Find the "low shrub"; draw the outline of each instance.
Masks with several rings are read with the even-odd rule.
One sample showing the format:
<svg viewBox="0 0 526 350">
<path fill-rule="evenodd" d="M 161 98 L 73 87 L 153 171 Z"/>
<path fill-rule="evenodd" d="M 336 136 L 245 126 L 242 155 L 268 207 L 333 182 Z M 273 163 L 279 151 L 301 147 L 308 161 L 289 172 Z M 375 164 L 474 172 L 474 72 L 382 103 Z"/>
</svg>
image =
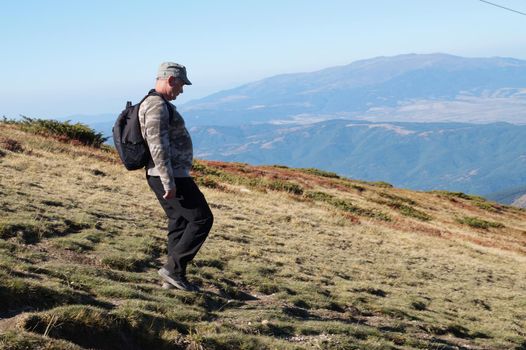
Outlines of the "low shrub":
<svg viewBox="0 0 526 350">
<path fill-rule="evenodd" d="M 64 142 L 72 142 L 74 141 L 84 145 L 100 148 L 107 139 L 100 133 L 96 132 L 87 125 L 80 123 L 71 124 L 69 120 L 63 122 L 50 119 L 36 119 L 23 116 L 21 120 L 9 120 L 4 117 L 3 122 L 5 123 L 18 125 L 22 130 L 41 135 L 54 137 Z"/>
<path fill-rule="evenodd" d="M 412 199 L 396 195 L 383 192 L 384 193 L 379 193 L 380 196 L 384 198 L 386 198 L 392 201 L 406 203 L 412 205 L 416 205 L 417 203 L 413 200 Z"/>
<path fill-rule="evenodd" d="M 369 217 L 385 221 L 391 221 L 391 218 L 386 214 L 382 212 L 375 210 L 367 209 L 359 207 L 353 204 L 349 201 L 341 199 L 335 199 L 331 201 L 331 204 L 337 208 L 347 212 L 353 213 L 357 215 L 362 216 Z"/>
<path fill-rule="evenodd" d="M 368 183 L 370 185 L 383 188 L 391 188 L 395 187 L 391 184 L 387 182 L 381 181 L 377 181 L 373 182 L 365 182 Z"/>
<path fill-rule="evenodd" d="M 388 206 L 399 211 L 402 215 L 415 218 L 422 221 L 429 221 L 433 218 L 432 217 L 426 213 L 418 210 L 408 205 L 403 204 L 398 202 L 390 202 L 392 203 L 388 203 Z"/>
<path fill-rule="evenodd" d="M 0 147 L 6 150 L 11 152 L 18 153 L 24 152 L 24 149 L 22 145 L 19 141 L 12 139 L 4 137 L 0 138 Z"/>
<path fill-rule="evenodd" d="M 332 195 L 324 192 L 314 191 L 309 191 L 304 193 L 304 196 L 309 199 L 314 200 L 322 201 L 326 202 L 330 202 L 335 197 Z"/>
<path fill-rule="evenodd" d="M 267 183 L 266 186 L 268 189 L 276 191 L 281 191 L 291 193 L 297 195 L 302 195 L 304 190 L 301 186 L 295 183 L 284 181 L 279 180 L 275 180 Z"/>
<path fill-rule="evenodd" d="M 337 174 L 333 172 L 326 171 L 315 168 L 301 168 L 297 170 L 299 170 L 306 173 L 324 177 L 331 178 L 339 178 L 341 177 Z"/>
<path fill-rule="evenodd" d="M 438 195 L 442 197 L 451 198 L 449 199 L 455 198 L 459 198 L 468 200 L 472 200 L 485 201 L 483 197 L 466 194 L 462 192 L 453 192 L 441 190 L 435 190 L 430 192 Z"/>
<path fill-rule="evenodd" d="M 197 160 L 194 160 L 192 167 L 192 172 L 197 175 L 203 176 L 210 175 L 219 176 L 223 173 L 221 171 L 217 169 L 210 166 L 206 165 L 201 162 Z"/>
<path fill-rule="evenodd" d="M 217 189 L 224 189 L 224 186 L 209 176 L 203 176 L 201 177 L 197 177 L 196 180 L 197 184 L 208 188 Z"/>
</svg>

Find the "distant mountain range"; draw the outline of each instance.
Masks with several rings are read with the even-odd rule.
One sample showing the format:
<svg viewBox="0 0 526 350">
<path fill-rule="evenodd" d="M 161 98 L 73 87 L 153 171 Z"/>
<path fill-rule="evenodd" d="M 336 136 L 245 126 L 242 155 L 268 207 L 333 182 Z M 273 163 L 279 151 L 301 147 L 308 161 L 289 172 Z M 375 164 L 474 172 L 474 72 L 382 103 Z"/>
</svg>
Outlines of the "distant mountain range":
<svg viewBox="0 0 526 350">
<path fill-rule="evenodd" d="M 363 121 L 333 120 L 307 125 L 253 125 L 237 127 L 219 126 L 214 127 L 198 126 L 192 128 L 191 133 L 195 141 L 196 154 L 199 158 L 245 162 L 252 164 L 280 164 L 295 167 L 314 167 L 331 171 L 357 179 L 386 181 L 400 187 L 423 190 L 441 189 L 479 194 L 487 194 L 506 190 L 526 184 L 526 125 L 520 126 L 507 123 L 498 123 L 481 125 L 460 123 L 374 123 Z"/>
<path fill-rule="evenodd" d="M 354 62 L 348 65 L 324 69 L 316 72 L 279 75 L 214 94 L 198 100 L 190 101 L 180 107 L 190 125 L 236 125 L 252 123 L 280 123 L 295 122 L 302 123 L 344 118 L 374 121 L 449 122 L 473 122 L 482 123 L 502 121 L 526 124 L 526 61 L 509 58 L 466 58 L 443 54 L 410 54 L 391 57 L 381 57 Z"/>
<path fill-rule="evenodd" d="M 517 207 L 526 208 L 526 185 L 515 187 L 506 189 L 502 191 L 497 192 L 488 194 L 486 198 L 505 204 L 512 205 Z"/>
</svg>

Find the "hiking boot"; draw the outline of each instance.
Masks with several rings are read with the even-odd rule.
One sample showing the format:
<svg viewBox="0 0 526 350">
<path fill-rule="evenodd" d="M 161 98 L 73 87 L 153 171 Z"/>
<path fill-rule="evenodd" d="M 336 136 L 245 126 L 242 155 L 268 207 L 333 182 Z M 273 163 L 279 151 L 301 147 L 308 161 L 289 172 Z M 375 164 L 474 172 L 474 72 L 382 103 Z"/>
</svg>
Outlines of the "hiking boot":
<svg viewBox="0 0 526 350">
<path fill-rule="evenodd" d="M 164 279 L 165 283 L 163 283 L 163 288 L 167 289 L 164 284 L 166 283 L 178 289 L 192 292 L 196 292 L 200 290 L 198 286 L 191 283 L 187 280 L 185 276 L 181 276 L 172 274 L 167 270 L 164 267 L 158 270 L 158 274 Z"/>
</svg>

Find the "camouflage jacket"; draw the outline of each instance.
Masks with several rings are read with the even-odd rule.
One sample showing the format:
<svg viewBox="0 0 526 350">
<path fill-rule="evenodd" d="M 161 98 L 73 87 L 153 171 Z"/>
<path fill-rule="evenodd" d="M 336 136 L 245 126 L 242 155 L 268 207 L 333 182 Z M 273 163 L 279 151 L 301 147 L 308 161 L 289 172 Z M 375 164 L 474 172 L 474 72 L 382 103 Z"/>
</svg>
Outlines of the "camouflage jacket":
<svg viewBox="0 0 526 350">
<path fill-rule="evenodd" d="M 159 176 L 165 190 L 170 190 L 175 188 L 174 177 L 189 177 L 193 159 L 193 148 L 191 138 L 185 126 L 184 120 L 173 105 L 169 103 L 170 108 L 173 108 L 173 120 L 170 119 L 167 105 L 161 97 L 157 96 L 149 96 L 141 103 L 139 111 L 139 118 L 142 134 L 147 143 L 152 156 L 147 167 L 147 174 L 153 176 Z"/>
</svg>

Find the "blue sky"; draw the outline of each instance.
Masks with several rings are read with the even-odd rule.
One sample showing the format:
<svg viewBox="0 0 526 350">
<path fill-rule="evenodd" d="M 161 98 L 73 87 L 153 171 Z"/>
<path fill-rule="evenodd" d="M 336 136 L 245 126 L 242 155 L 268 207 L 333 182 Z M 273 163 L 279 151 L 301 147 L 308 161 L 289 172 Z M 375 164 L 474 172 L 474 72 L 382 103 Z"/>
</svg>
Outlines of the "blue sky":
<svg viewBox="0 0 526 350">
<path fill-rule="evenodd" d="M 331 66 L 347 64 L 355 60 L 408 53 L 426 53 L 441 52 L 471 57 L 502 56 L 526 59 L 526 17 L 494 7 L 477 0 L 376 0 L 363 1 L 341 0 L 313 1 L 309 0 L 223 1 L 202 0 L 186 1 L 97 1 L 26 0 L 22 1 L 1 1 L 0 6 L 0 116 L 15 117 L 21 114 L 33 117 L 50 118 L 86 114 L 116 113 L 122 109 L 126 100 L 138 101 L 154 83 L 155 72 L 160 61 L 173 60 L 187 65 L 189 77 L 194 84 L 177 100 L 178 104 L 224 89 L 277 74 L 317 70 Z M 526 13 L 526 0 L 493 0 L 498 3 Z"/>
</svg>

